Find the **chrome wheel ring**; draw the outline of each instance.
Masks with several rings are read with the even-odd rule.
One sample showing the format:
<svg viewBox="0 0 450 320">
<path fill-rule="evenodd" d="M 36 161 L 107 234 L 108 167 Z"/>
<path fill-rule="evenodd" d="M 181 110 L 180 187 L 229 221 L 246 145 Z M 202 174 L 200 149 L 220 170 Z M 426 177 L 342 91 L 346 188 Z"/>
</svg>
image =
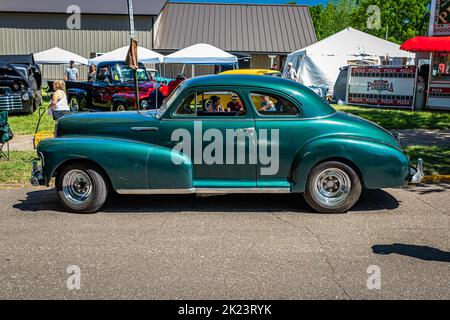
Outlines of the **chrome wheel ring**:
<svg viewBox="0 0 450 320">
<path fill-rule="evenodd" d="M 62 186 L 64 196 L 67 200 L 69 202 L 75 205 L 80 205 L 89 200 L 92 194 L 93 188 L 93 184 L 91 179 L 88 174 L 80 170 L 75 169 L 66 173 L 63 179 Z"/>
<path fill-rule="evenodd" d="M 117 111 L 121 112 L 126 111 L 126 107 L 124 105 L 120 104 L 117 106 Z"/>
<path fill-rule="evenodd" d="M 327 168 L 317 174 L 316 179 L 315 177 L 312 193 L 312 195 L 317 202 L 326 207 L 337 207 L 343 204 L 347 198 L 350 193 L 352 185 L 351 180 L 348 174 L 342 170 L 337 168 Z"/>
<path fill-rule="evenodd" d="M 78 99 L 74 97 L 72 97 L 70 101 L 70 108 L 72 112 L 80 111 L 79 110 L 79 106 Z"/>
</svg>

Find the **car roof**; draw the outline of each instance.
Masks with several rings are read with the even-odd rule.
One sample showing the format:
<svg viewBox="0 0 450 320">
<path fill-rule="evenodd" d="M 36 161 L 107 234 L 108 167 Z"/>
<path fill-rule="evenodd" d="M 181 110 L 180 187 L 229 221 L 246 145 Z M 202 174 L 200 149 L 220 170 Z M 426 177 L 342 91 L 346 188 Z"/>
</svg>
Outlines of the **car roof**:
<svg viewBox="0 0 450 320">
<path fill-rule="evenodd" d="M 234 69 L 236 70 L 231 70 L 225 71 L 221 73 L 222 75 L 229 74 L 255 74 L 253 75 L 262 74 L 267 74 L 280 73 L 279 71 L 270 69 Z"/>
<path fill-rule="evenodd" d="M 262 77 L 259 75 L 228 74 L 222 74 L 220 75 L 213 75 L 194 77 L 183 82 L 184 88 L 197 87 L 220 86 L 243 86 L 255 88 L 257 90 L 271 89 L 290 96 L 298 101 L 302 106 L 305 117 L 313 117 L 329 115 L 335 113 L 335 110 L 332 108 L 321 98 L 313 91 L 307 87 L 297 82 L 290 80 L 277 77 Z"/>
</svg>

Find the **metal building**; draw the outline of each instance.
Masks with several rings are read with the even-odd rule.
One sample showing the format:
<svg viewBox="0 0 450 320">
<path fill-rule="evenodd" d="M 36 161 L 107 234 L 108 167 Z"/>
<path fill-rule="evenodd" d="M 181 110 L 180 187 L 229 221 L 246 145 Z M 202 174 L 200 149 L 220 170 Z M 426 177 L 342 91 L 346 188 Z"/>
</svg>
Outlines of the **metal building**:
<svg viewBox="0 0 450 320">
<path fill-rule="evenodd" d="M 154 26 L 156 31 L 154 47 L 164 53 L 170 53 L 197 43 L 208 43 L 229 52 L 239 52 L 251 54 L 251 68 L 270 68 L 272 62 L 276 62 L 281 67 L 286 56 L 293 51 L 309 46 L 317 41 L 316 34 L 308 7 L 301 5 L 264 5 L 197 3 L 185 3 L 167 2 Z M 203 73 L 212 73 L 212 68 L 203 68 Z M 201 73 L 200 69 L 196 69 L 197 76 Z"/>
<path fill-rule="evenodd" d="M 0 54 L 27 54 L 49 49 L 56 46 L 89 58 L 93 57 L 97 54 L 107 52 L 129 44 L 129 26 L 126 0 L 110 0 L 106 1 L 92 0 L 19 0 L 11 1 L 2 0 L 0 4 Z M 166 1 L 162 0 L 134 0 L 136 36 L 140 45 L 150 49 L 154 48 L 154 24 Z M 44 66 L 44 78 L 49 79 L 63 78 L 63 66 Z M 87 68 L 79 68 L 82 78 L 86 78 Z M 75 14 L 80 12 L 78 27 Z"/>
</svg>

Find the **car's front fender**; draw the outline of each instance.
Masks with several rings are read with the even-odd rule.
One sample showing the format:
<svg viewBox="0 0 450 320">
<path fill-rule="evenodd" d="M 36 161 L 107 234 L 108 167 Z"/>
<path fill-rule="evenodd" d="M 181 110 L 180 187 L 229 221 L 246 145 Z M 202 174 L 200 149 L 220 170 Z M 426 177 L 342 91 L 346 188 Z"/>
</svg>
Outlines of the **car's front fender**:
<svg viewBox="0 0 450 320">
<path fill-rule="evenodd" d="M 75 137 L 48 139 L 42 141 L 38 146 L 38 153 L 42 153 L 43 161 L 43 176 L 47 185 L 50 180 L 65 163 L 77 161 L 89 161 L 100 167 L 110 179 L 112 185 L 115 190 L 156 188 L 160 189 L 183 188 L 192 188 L 192 163 L 181 154 L 172 154 L 172 150 L 155 145 L 132 141 L 116 139 L 80 137 Z M 172 161 L 172 157 L 180 158 L 181 165 L 177 165 Z"/>
<path fill-rule="evenodd" d="M 391 146 L 374 141 L 350 136 L 331 136 L 324 137 L 311 141 L 299 150 L 294 161 L 292 173 L 293 187 L 293 192 L 304 192 L 309 173 L 313 167 L 322 162 L 329 160 L 342 160 L 352 164 L 361 176 L 364 184 L 366 188 L 373 189 L 391 187 L 397 187 L 406 184 L 409 176 L 409 158 L 401 151 Z"/>
</svg>

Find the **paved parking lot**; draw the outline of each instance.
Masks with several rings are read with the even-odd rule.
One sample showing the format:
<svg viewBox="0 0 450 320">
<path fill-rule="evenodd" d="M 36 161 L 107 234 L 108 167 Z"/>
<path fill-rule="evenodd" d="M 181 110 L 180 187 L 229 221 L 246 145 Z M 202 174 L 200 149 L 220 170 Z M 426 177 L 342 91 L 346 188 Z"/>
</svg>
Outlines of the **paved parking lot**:
<svg viewBox="0 0 450 320">
<path fill-rule="evenodd" d="M 190 196 L 115 197 L 96 215 L 81 215 L 62 212 L 52 189 L 20 189 L 0 190 L 0 298 L 69 298 L 230 299 L 374 299 L 378 298 L 427 299 L 450 298 L 450 185 L 365 191 L 359 204 L 346 215 L 322 215 L 311 212 L 301 197 L 293 195 L 240 195 L 199 198 Z M 81 273 L 79 290 L 68 290 L 66 283 L 68 266 L 78 266 Z M 380 289 L 367 289 L 368 269 L 380 271 Z"/>
</svg>

